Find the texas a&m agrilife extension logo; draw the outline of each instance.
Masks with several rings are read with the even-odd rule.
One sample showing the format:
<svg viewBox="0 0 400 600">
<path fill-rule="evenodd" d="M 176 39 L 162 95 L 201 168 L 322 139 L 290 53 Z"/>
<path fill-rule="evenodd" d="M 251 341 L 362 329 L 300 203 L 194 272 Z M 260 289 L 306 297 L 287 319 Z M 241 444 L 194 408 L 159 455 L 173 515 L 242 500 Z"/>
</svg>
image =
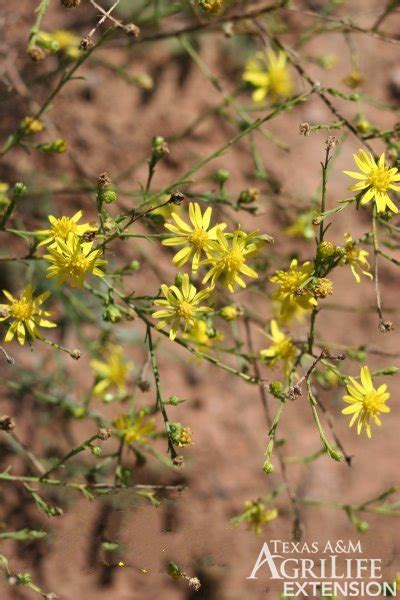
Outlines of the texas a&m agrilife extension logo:
<svg viewBox="0 0 400 600">
<path fill-rule="evenodd" d="M 247 579 L 252 580 L 267 576 L 274 580 L 281 580 L 283 595 L 291 597 L 302 596 L 323 596 L 359 597 L 364 598 L 376 596 L 396 596 L 396 582 L 384 582 L 382 572 L 382 560 L 378 558 L 368 558 L 363 556 L 361 541 L 356 542 L 339 540 L 332 542 L 328 540 L 322 544 L 316 542 L 308 543 L 292 542 L 277 540 L 272 540 L 264 543 L 251 572 Z"/>
</svg>

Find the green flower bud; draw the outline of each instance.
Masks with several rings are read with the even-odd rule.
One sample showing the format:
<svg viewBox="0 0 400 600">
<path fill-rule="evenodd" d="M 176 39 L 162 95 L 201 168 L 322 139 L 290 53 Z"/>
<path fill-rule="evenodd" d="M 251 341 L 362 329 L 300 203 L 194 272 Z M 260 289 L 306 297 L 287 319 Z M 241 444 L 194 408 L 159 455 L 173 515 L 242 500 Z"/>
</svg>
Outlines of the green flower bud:
<svg viewBox="0 0 400 600">
<path fill-rule="evenodd" d="M 116 201 L 117 199 L 117 195 L 115 191 L 111 190 L 107 190 L 103 192 L 102 191 L 101 198 L 102 202 L 105 202 L 106 204 L 110 204 Z"/>
<path fill-rule="evenodd" d="M 32 578 L 30 573 L 18 573 L 16 576 L 16 578 L 19 584 L 24 585 L 28 585 L 32 582 Z"/>
<path fill-rule="evenodd" d="M 57 138 L 57 139 L 52 142 L 53 143 L 43 144 L 39 144 L 37 147 L 39 150 L 45 153 L 64 153 L 67 149 L 67 143 L 61 138 Z"/>
<path fill-rule="evenodd" d="M 106 393 L 103 398 L 103 402 L 107 404 L 112 402 L 114 399 L 115 398 L 113 394 L 111 393 Z"/>
<path fill-rule="evenodd" d="M 360 118 L 355 123 L 356 129 L 361 133 L 366 134 L 370 132 L 372 128 L 372 127 L 368 120 Z"/>
<path fill-rule="evenodd" d="M 26 184 L 20 183 L 22 182 L 18 182 L 14 185 L 13 192 L 14 198 L 18 198 L 22 196 L 26 193 L 27 189 L 25 185 Z"/>
<path fill-rule="evenodd" d="M 360 521 L 356 524 L 356 528 L 358 532 L 363 533 L 367 533 L 369 529 L 369 524 L 365 521 Z"/>
<path fill-rule="evenodd" d="M 79 419 L 83 418 L 86 414 L 86 409 L 83 407 L 80 406 L 70 407 L 70 413 L 74 418 Z"/>
<path fill-rule="evenodd" d="M 179 272 L 178 272 L 175 277 L 175 285 L 179 288 L 181 287 L 183 279 L 183 273 Z"/>
<path fill-rule="evenodd" d="M 151 161 L 154 165 L 165 156 L 165 154 L 169 153 L 169 149 L 168 145 L 162 136 L 154 136 L 152 142 L 152 154 Z"/>
<path fill-rule="evenodd" d="M 318 251 L 321 256 L 325 258 L 329 258 L 331 256 L 335 253 L 335 247 L 333 243 L 329 241 L 322 241 L 318 246 Z"/>
<path fill-rule="evenodd" d="M 275 468 L 271 462 L 267 459 L 264 464 L 263 467 L 263 471 L 268 474 L 273 473 L 275 470 Z"/>
<path fill-rule="evenodd" d="M 164 402 L 164 404 L 169 404 L 173 406 L 176 406 L 182 403 L 186 401 L 184 399 L 180 399 L 178 396 L 174 395 L 169 397 L 168 401 Z"/>
<path fill-rule="evenodd" d="M 239 204 L 250 204 L 256 201 L 257 201 L 258 198 L 260 194 L 260 190 L 257 188 L 249 188 L 249 189 L 241 191 L 238 200 Z"/>
<path fill-rule="evenodd" d="M 222 186 L 229 178 L 230 176 L 230 172 L 224 169 L 220 169 L 214 174 L 213 179 Z"/>
<path fill-rule="evenodd" d="M 121 312 L 117 306 L 113 304 L 109 304 L 111 305 L 106 306 L 105 311 L 104 311 L 102 316 L 104 321 L 114 323 L 116 323 L 120 321 L 122 317 L 122 313 Z"/>
<path fill-rule="evenodd" d="M 133 271 L 138 271 L 140 268 L 140 262 L 138 260 L 134 260 L 130 262 L 129 269 Z"/>
<path fill-rule="evenodd" d="M 272 396 L 273 395 L 276 399 L 281 399 L 283 392 L 283 387 L 281 382 L 279 381 L 273 381 L 269 386 L 269 390 Z"/>
<path fill-rule="evenodd" d="M 99 457 L 100 456 L 102 452 L 102 448 L 99 446 L 92 446 L 91 448 L 91 452 L 93 456 Z"/>
<path fill-rule="evenodd" d="M 174 579 L 179 579 L 182 575 L 182 573 L 179 567 L 176 563 L 172 562 L 171 561 L 168 565 L 167 570 L 168 574 Z"/>
</svg>

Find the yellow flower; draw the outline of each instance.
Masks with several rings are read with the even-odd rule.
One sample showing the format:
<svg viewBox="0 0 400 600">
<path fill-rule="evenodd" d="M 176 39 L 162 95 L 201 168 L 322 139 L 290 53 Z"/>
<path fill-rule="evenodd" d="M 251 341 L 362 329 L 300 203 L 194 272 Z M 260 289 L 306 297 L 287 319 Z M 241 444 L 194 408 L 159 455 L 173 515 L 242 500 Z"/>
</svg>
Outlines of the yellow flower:
<svg viewBox="0 0 400 600">
<path fill-rule="evenodd" d="M 109 388 L 116 387 L 123 396 L 126 393 L 128 376 L 134 364 L 123 359 L 123 351 L 122 347 L 111 344 L 107 346 L 106 360 L 102 361 L 95 359 L 91 360 L 90 364 L 99 379 L 94 388 L 94 393 L 98 396 L 102 396 Z"/>
<path fill-rule="evenodd" d="M 44 126 L 44 124 L 40 121 L 31 116 L 26 116 L 22 121 L 20 125 L 21 129 L 25 130 L 26 133 L 31 134 L 35 134 L 39 133 L 43 130 Z"/>
<path fill-rule="evenodd" d="M 314 282 L 312 288 L 314 295 L 318 298 L 324 299 L 329 295 L 333 294 L 333 283 L 330 279 L 326 278 L 317 278 Z"/>
<path fill-rule="evenodd" d="M 199 306 L 200 302 L 206 299 L 210 295 L 212 290 L 209 288 L 197 292 L 195 286 L 190 283 L 188 275 L 184 273 L 180 289 L 175 284 L 169 287 L 165 284 L 160 287 L 166 299 L 161 299 L 155 300 L 154 304 L 164 308 L 153 313 L 153 317 L 161 320 L 157 325 L 158 329 L 164 328 L 167 324 L 171 324 L 170 332 L 169 336 L 171 340 L 175 339 L 182 320 L 184 324 L 184 330 L 194 327 L 195 319 L 197 315 L 211 311 L 209 307 Z"/>
<path fill-rule="evenodd" d="M 213 14 L 217 14 L 221 12 L 222 10 L 223 0 L 198 0 L 198 4 L 207 12 Z"/>
<path fill-rule="evenodd" d="M 283 230 L 284 234 L 290 237 L 306 239 L 307 240 L 312 240 L 314 237 L 314 230 L 312 224 L 313 215 L 312 212 L 308 212 L 297 215 L 296 218 L 292 224 Z"/>
<path fill-rule="evenodd" d="M 93 249 L 93 242 L 82 242 L 75 234 L 70 233 L 65 241 L 57 237 L 55 244 L 48 248 L 48 254 L 43 257 L 53 264 L 48 267 L 47 279 L 57 278 L 58 285 L 69 279 L 72 287 L 82 287 L 84 282 L 85 276 L 89 273 L 100 277 L 104 277 L 104 272 L 98 268 L 108 262 L 99 258 L 102 254 L 102 249 Z"/>
<path fill-rule="evenodd" d="M 352 272 L 357 283 L 360 283 L 360 277 L 359 272 L 373 280 L 373 275 L 369 272 L 370 265 L 367 259 L 369 255 L 369 251 L 356 249 L 355 245 L 350 234 L 346 233 L 345 236 L 345 241 L 344 254 L 339 263 L 341 266 L 346 265 L 350 265 Z"/>
<path fill-rule="evenodd" d="M 62 30 L 56 30 L 52 32 L 40 32 L 40 36 L 44 41 L 49 42 L 57 42 L 60 50 L 64 52 L 68 57 L 75 59 L 79 57 L 81 53 L 80 49 L 79 51 L 80 38 L 71 31 L 60 29 Z"/>
<path fill-rule="evenodd" d="M 303 309 L 301 306 L 296 303 L 290 303 L 285 306 L 285 310 L 286 311 L 282 312 L 282 308 L 284 300 L 284 297 L 278 297 L 274 296 L 273 299 L 272 311 L 275 318 L 278 323 L 288 325 L 294 320 L 295 320 L 301 323 L 303 322 L 307 314 L 307 310 Z"/>
<path fill-rule="evenodd" d="M 3 290 L 3 293 L 10 302 L 10 304 L 0 304 L 0 321 L 4 321 L 10 318 L 12 322 L 6 334 L 5 339 L 6 343 L 10 342 L 16 333 L 18 341 L 22 346 L 26 341 L 30 342 L 36 339 L 44 339 L 37 327 L 44 327 L 49 328 L 56 327 L 56 324 L 47 320 L 42 317 L 48 317 L 51 313 L 43 310 L 39 308 L 44 301 L 50 296 L 50 292 L 45 292 L 35 298 L 33 296 L 33 288 L 29 284 L 23 291 L 19 298 L 14 298 L 10 292 Z"/>
<path fill-rule="evenodd" d="M 145 411 L 139 411 L 136 415 L 132 416 L 125 414 L 121 415 L 114 421 L 114 425 L 118 432 L 127 444 L 134 442 L 141 444 L 147 443 L 156 432 L 154 419 L 150 418 L 147 418 Z"/>
<path fill-rule="evenodd" d="M 295 311 L 296 305 L 305 310 L 310 310 L 317 306 L 317 301 L 307 289 L 307 280 L 311 278 L 313 267 L 310 262 L 305 262 L 302 266 L 298 267 L 298 261 L 294 258 L 291 263 L 288 271 L 277 270 L 275 274 L 270 277 L 270 281 L 278 285 L 279 289 L 273 294 L 273 298 L 282 302 L 280 313 L 285 320 Z"/>
<path fill-rule="evenodd" d="M 262 531 L 264 525 L 270 522 L 278 517 L 278 510 L 275 508 L 271 508 L 267 509 L 265 503 L 260 499 L 253 501 L 246 501 L 244 505 L 243 513 L 238 516 L 231 519 L 231 524 L 236 525 L 240 524 L 242 522 L 246 522 L 248 531 L 253 530 L 256 535 L 259 535 Z"/>
<path fill-rule="evenodd" d="M 203 319 L 196 319 L 193 327 L 188 331 L 182 335 L 182 338 L 195 344 L 201 348 L 208 348 L 213 346 L 215 342 L 223 340 L 223 335 L 217 331 L 213 336 L 208 335 L 208 329 L 206 321 Z"/>
<path fill-rule="evenodd" d="M 386 391 L 387 387 L 384 383 L 376 390 L 373 385 L 373 381 L 368 366 L 363 366 L 361 370 L 361 384 L 354 377 L 349 377 L 349 383 L 346 385 L 348 394 L 343 397 L 343 401 L 350 405 L 342 410 L 342 414 L 353 414 L 349 425 L 351 428 L 357 419 L 357 432 L 359 436 L 364 426 L 368 438 L 371 438 L 371 429 L 370 420 L 372 419 L 376 425 L 380 426 L 381 422 L 378 416 L 381 413 L 390 413 L 390 408 L 386 405 L 386 401 L 391 395 Z"/>
<path fill-rule="evenodd" d="M 377 164 L 371 154 L 367 155 L 365 151 L 361 149 L 358 155 L 354 153 L 354 159 L 361 172 L 342 171 L 351 178 L 361 181 L 349 187 L 349 189 L 358 193 L 366 190 L 361 199 L 360 204 L 365 205 L 374 198 L 378 212 L 383 212 L 388 208 L 398 214 L 398 209 L 391 199 L 388 194 L 388 190 L 400 191 L 400 187 L 393 183 L 400 181 L 400 175 L 397 168 L 389 168 L 385 163 L 385 155 L 382 153 Z"/>
<path fill-rule="evenodd" d="M 163 240 L 162 244 L 168 246 L 185 246 L 173 257 L 173 263 L 178 267 L 184 265 L 188 260 L 192 259 L 192 269 L 194 273 L 198 270 L 200 259 L 203 252 L 207 252 L 210 246 L 210 241 L 216 239 L 217 229 L 223 230 L 227 227 L 225 223 L 219 224 L 209 229 L 212 212 L 212 208 L 208 207 L 202 216 L 200 206 L 196 203 L 189 203 L 189 216 L 192 226 L 186 224 L 174 211 L 171 215 L 177 225 L 166 223 L 165 227 L 176 235 L 174 237 Z"/>
<path fill-rule="evenodd" d="M 342 81 L 346 85 L 352 89 L 355 89 L 361 86 L 364 82 L 364 76 L 359 70 L 355 69 L 349 73 Z"/>
<path fill-rule="evenodd" d="M 65 241 L 70 233 L 80 237 L 87 231 L 97 231 L 97 227 L 89 225 L 88 223 L 82 224 L 77 224 L 83 215 L 83 212 L 80 210 L 71 217 L 64 216 L 59 218 L 57 218 L 52 215 L 48 216 L 51 228 L 46 230 L 39 230 L 35 233 L 45 236 L 45 239 L 41 241 L 38 247 L 56 242 L 56 238 L 60 238 Z"/>
<path fill-rule="evenodd" d="M 210 242 L 209 251 L 209 258 L 201 263 L 205 265 L 210 264 L 211 268 L 203 279 L 203 284 L 210 280 L 213 287 L 219 278 L 222 284 L 227 287 L 233 294 L 235 283 L 245 289 L 246 285 L 241 275 L 245 275 L 254 278 L 258 278 L 258 274 L 246 264 L 246 258 L 257 251 L 257 246 L 253 241 L 255 234 L 245 234 L 239 230 L 234 233 L 231 244 L 223 233 L 217 228 L 217 241 Z"/>
<path fill-rule="evenodd" d="M 266 53 L 259 52 L 254 59 L 251 59 L 247 62 L 245 71 L 243 75 L 243 80 L 251 84 L 256 88 L 252 95 L 255 102 L 261 102 L 268 96 L 274 100 L 285 99 L 292 95 L 294 87 L 290 74 L 287 68 L 287 55 L 281 50 L 277 55 L 271 50 Z"/>
<path fill-rule="evenodd" d="M 285 376 L 287 376 L 293 364 L 296 352 L 295 347 L 290 337 L 285 335 L 279 328 L 278 324 L 275 320 L 271 320 L 270 325 L 270 335 L 263 332 L 261 332 L 273 342 L 267 349 L 262 349 L 259 353 L 261 358 L 266 360 L 271 367 L 272 367 L 281 361 L 283 362 L 283 372 Z"/>
<path fill-rule="evenodd" d="M 182 426 L 180 423 L 169 423 L 169 435 L 171 440 L 173 444 L 179 447 L 185 447 L 183 446 L 193 445 L 192 436 L 192 432 L 190 428 Z"/>
<path fill-rule="evenodd" d="M 10 200 L 7 194 L 9 189 L 9 185 L 8 184 L 4 182 L 0 182 L 0 214 L 7 208 L 10 203 Z"/>
</svg>

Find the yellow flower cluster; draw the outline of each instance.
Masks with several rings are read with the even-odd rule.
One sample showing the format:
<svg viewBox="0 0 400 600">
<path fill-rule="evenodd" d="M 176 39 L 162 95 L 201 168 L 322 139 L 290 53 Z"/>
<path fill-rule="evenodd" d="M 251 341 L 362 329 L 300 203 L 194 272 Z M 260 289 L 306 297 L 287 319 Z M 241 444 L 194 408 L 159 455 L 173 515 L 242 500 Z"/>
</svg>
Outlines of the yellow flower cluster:
<svg viewBox="0 0 400 600">
<path fill-rule="evenodd" d="M 298 267 L 298 260 L 293 258 L 288 271 L 277 270 L 275 274 L 270 277 L 270 281 L 278 286 L 278 290 L 274 292 L 273 297 L 280 306 L 280 318 L 284 321 L 290 321 L 294 316 L 300 321 L 304 312 L 312 309 L 318 304 L 307 284 L 312 279 L 313 266 L 309 261 Z"/>
<path fill-rule="evenodd" d="M 58 284 L 69 280 L 73 287 L 81 287 L 88 272 L 101 277 L 105 274 L 98 268 L 108 262 L 100 258 L 103 252 L 101 248 L 93 249 L 93 241 L 84 241 L 84 234 L 97 231 L 97 227 L 78 223 L 82 216 L 82 210 L 69 217 L 57 218 L 51 215 L 49 216 L 50 228 L 45 230 L 39 230 L 35 232 L 36 236 L 44 239 L 39 242 L 38 247 L 46 245 L 48 253 L 42 257 L 51 263 L 47 271 L 47 279 L 55 278 Z M 53 327 L 57 325 L 45 319 L 51 313 L 41 310 L 40 305 L 50 296 L 50 292 L 46 292 L 34 298 L 32 285 L 28 285 L 18 299 L 8 291 L 3 292 L 11 304 L 0 305 L 0 321 L 11 320 L 11 324 L 5 336 L 5 341 L 10 342 L 16 334 L 19 343 L 24 344 L 27 340 L 30 344 L 34 339 L 44 339 L 37 327 Z"/>
<path fill-rule="evenodd" d="M 183 246 L 173 257 L 173 263 L 180 267 L 191 261 L 192 273 L 196 274 L 201 267 L 205 267 L 207 271 L 202 280 L 203 285 L 209 283 L 209 287 L 199 292 L 191 283 L 187 274 L 183 275 L 181 284 L 168 287 L 164 284 L 161 288 L 165 298 L 155 301 L 155 305 L 163 308 L 153 313 L 154 318 L 161 319 L 157 327 L 162 328 L 171 323 L 170 336 L 171 340 L 175 339 L 181 322 L 185 331 L 190 330 L 195 335 L 200 334 L 195 329 L 195 321 L 212 309 L 198 305 L 211 295 L 218 281 L 232 293 L 235 291 L 235 286 L 246 287 L 244 277 L 258 278 L 258 273 L 247 265 L 247 259 L 257 254 L 263 242 L 256 233 L 248 234 L 239 229 L 232 233 L 225 233 L 226 223 L 218 223 L 211 227 L 212 208 L 208 207 L 203 214 L 198 203 L 189 203 L 189 225 L 177 214 L 172 212 L 173 223 L 166 223 L 165 227 L 174 235 L 162 241 L 164 246 Z"/>
<path fill-rule="evenodd" d="M 47 245 L 47 253 L 43 257 L 52 264 L 48 267 L 47 278 L 55 278 L 57 283 L 61 284 L 68 280 L 72 287 L 82 287 L 87 274 L 91 273 L 99 277 L 104 277 L 104 272 L 99 268 L 108 262 L 100 258 L 103 252 L 101 248 L 93 248 L 93 241 L 85 241 L 84 234 L 94 233 L 98 228 L 87 224 L 78 224 L 83 212 L 79 211 L 71 217 L 56 218 L 50 214 L 49 219 L 51 228 L 47 230 L 40 230 L 36 232 L 39 237 L 44 236 L 45 239 L 41 241 L 39 245 Z"/>
</svg>

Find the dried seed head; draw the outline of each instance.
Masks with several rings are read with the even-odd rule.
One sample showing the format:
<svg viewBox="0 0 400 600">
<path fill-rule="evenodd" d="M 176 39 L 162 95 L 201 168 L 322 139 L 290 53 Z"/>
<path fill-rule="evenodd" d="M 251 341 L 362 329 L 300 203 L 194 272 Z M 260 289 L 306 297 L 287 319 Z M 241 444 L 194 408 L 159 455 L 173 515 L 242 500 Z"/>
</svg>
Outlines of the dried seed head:
<svg viewBox="0 0 400 600">
<path fill-rule="evenodd" d="M 94 45 L 92 40 L 87 35 L 86 37 L 82 39 L 79 45 L 79 49 L 85 51 L 89 49 Z"/>
<path fill-rule="evenodd" d="M 150 390 L 150 383 L 148 380 L 144 379 L 139 379 L 137 383 L 137 384 L 139 388 L 142 392 L 146 392 Z"/>
<path fill-rule="evenodd" d="M 327 149 L 330 150 L 334 148 L 338 143 L 338 139 L 334 136 L 330 136 L 326 139 L 325 144 Z"/>
<path fill-rule="evenodd" d="M 79 6 L 81 2 L 81 0 L 61 0 L 61 4 L 65 6 L 67 8 L 75 8 Z"/>
<path fill-rule="evenodd" d="M 5 415 L 4 415 L 0 417 L 0 430 L 7 432 L 11 432 L 15 427 L 15 422 L 13 418 L 9 416 Z"/>
<path fill-rule="evenodd" d="M 173 465 L 180 468 L 184 466 L 184 457 L 180 455 L 177 455 L 173 460 Z"/>
<path fill-rule="evenodd" d="M 110 186 L 112 182 L 110 177 L 107 172 L 102 172 L 104 173 L 100 174 L 97 180 L 97 183 L 100 188 L 104 188 Z"/>
<path fill-rule="evenodd" d="M 36 46 L 29 49 L 28 52 L 29 57 L 35 62 L 38 62 L 44 59 L 46 55 L 45 51 L 41 48 Z"/>
<path fill-rule="evenodd" d="M 92 230 L 89 230 L 83 233 L 82 239 L 86 242 L 90 242 L 94 240 L 97 232 Z"/>
<path fill-rule="evenodd" d="M 184 194 L 178 191 L 172 194 L 169 200 L 169 202 L 176 205 L 180 205 L 184 200 L 185 198 Z"/>
<path fill-rule="evenodd" d="M 108 428 L 104 427 L 100 427 L 98 434 L 98 439 L 105 441 L 110 438 L 111 434 L 111 432 Z"/>
<path fill-rule="evenodd" d="M 201 583 L 199 579 L 196 577 L 192 577 L 190 578 L 189 579 L 189 587 L 193 589 L 195 590 L 193 591 L 199 591 L 201 587 Z"/>
<path fill-rule="evenodd" d="M 385 333 L 387 333 L 392 331 L 395 329 L 393 323 L 382 319 L 379 323 L 379 328 L 380 332 Z"/>
<path fill-rule="evenodd" d="M 80 350 L 76 349 L 75 349 L 70 352 L 71 359 L 72 357 L 75 360 L 79 360 L 81 356 L 81 354 Z"/>
<path fill-rule="evenodd" d="M 297 384 L 289 388 L 289 398 L 292 402 L 293 401 L 299 396 L 302 396 L 302 391 L 300 385 Z"/>
<path fill-rule="evenodd" d="M 301 123 L 299 127 L 299 131 L 300 135 L 302 135 L 306 137 L 310 135 L 311 131 L 311 129 L 309 123 L 305 122 L 303 123 Z"/>
<path fill-rule="evenodd" d="M 140 30 L 138 26 L 137 27 L 134 23 L 130 23 L 124 26 L 124 32 L 128 35 L 134 36 L 136 39 L 140 34 Z"/>
</svg>

